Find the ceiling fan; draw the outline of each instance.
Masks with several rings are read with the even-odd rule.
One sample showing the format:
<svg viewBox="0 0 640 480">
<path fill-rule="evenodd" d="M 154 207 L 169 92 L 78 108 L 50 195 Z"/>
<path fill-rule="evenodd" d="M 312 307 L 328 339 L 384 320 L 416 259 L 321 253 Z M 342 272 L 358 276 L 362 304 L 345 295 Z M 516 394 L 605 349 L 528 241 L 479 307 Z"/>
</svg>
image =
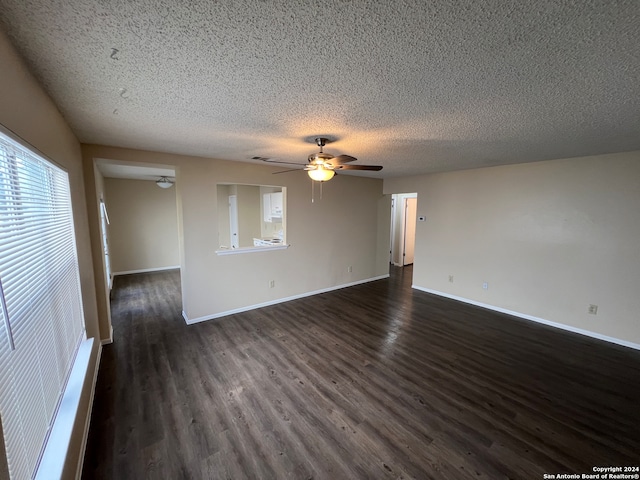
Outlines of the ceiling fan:
<svg viewBox="0 0 640 480">
<path fill-rule="evenodd" d="M 307 165 L 290 162 L 283 162 L 262 158 L 264 162 L 292 165 L 298 165 L 303 167 L 302 169 L 306 171 L 311 179 L 318 182 L 325 182 L 333 178 L 337 170 L 361 170 L 378 171 L 382 169 L 382 166 L 368 165 L 350 165 L 349 163 L 358 160 L 350 155 L 344 155 L 334 156 L 323 152 L 323 148 L 330 140 L 323 137 L 317 137 L 314 142 L 320 147 L 320 152 L 309 155 Z M 274 172 L 275 174 L 286 173 L 298 170 L 302 170 L 300 168 Z"/>
</svg>

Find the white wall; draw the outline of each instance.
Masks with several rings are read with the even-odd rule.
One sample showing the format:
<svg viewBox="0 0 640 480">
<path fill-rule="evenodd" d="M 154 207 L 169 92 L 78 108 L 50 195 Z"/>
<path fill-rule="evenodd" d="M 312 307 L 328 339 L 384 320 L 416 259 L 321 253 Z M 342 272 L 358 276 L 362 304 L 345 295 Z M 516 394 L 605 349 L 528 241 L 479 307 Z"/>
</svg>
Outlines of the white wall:
<svg viewBox="0 0 640 480">
<path fill-rule="evenodd" d="M 110 254 L 113 273 L 154 269 L 171 268 L 178 266 L 180 261 L 179 256 L 176 193 L 175 187 L 164 189 L 160 188 L 152 181 L 111 178 L 105 178 L 104 182 L 107 207 L 110 221 L 109 230 Z"/>
<path fill-rule="evenodd" d="M 640 152 L 626 153 L 532 163 L 385 180 L 384 193 L 418 191 L 418 215 L 426 215 L 426 222 L 417 223 L 414 286 L 429 289 L 633 343 L 640 344 L 640 296 L 637 289 L 640 284 Z M 597 304 L 599 309 L 596 316 L 587 314 L 588 304 Z M 483 291 L 482 282 L 488 282 L 489 288 Z M 454 283 L 449 283 L 448 276 L 454 275 Z"/>
<path fill-rule="evenodd" d="M 176 168 L 179 228 L 182 233 L 181 270 L 183 307 L 189 319 L 207 318 L 234 310 L 388 274 L 389 211 L 380 214 L 389 204 L 382 193 L 382 180 L 342 175 L 325 184 L 323 198 L 312 204 L 308 177 L 298 174 L 272 176 L 277 167 L 90 145 L 84 145 L 83 150 L 85 166 L 91 170 L 95 158 L 129 162 L 169 165 Z M 218 183 L 260 185 L 279 185 L 287 188 L 287 243 L 291 245 L 289 249 L 222 256 L 215 253 L 219 246 L 218 223 L 218 196 L 216 187 Z M 386 241 L 381 239 L 380 229 L 386 231 Z M 271 280 L 275 282 L 275 288 L 268 288 Z M 100 247 L 92 237 L 94 249 Z"/>
</svg>

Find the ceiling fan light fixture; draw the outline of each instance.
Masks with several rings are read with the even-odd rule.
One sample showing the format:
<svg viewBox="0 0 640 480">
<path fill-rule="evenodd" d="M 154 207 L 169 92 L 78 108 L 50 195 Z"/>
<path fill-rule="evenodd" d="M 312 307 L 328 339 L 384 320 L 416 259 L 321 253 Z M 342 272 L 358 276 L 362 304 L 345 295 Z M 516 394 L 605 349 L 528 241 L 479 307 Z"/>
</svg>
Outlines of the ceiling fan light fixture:
<svg viewBox="0 0 640 480">
<path fill-rule="evenodd" d="M 165 189 L 169 188 L 173 186 L 174 182 L 170 180 L 167 176 L 161 176 L 161 178 L 156 181 L 157 186 L 161 188 Z"/>
<path fill-rule="evenodd" d="M 333 170 L 329 169 L 319 166 L 318 168 L 308 171 L 308 174 L 311 179 L 315 181 L 322 182 L 328 181 L 334 177 L 335 173 Z"/>
<path fill-rule="evenodd" d="M 268 158 L 254 157 L 252 159 L 259 159 L 266 162 L 300 166 L 302 170 L 307 171 L 308 175 L 313 181 L 320 182 L 325 182 L 331 180 L 336 174 L 334 170 L 359 170 L 378 171 L 382 169 L 382 166 L 370 165 L 355 165 L 350 163 L 357 160 L 355 157 L 344 154 L 336 156 L 323 152 L 323 148 L 329 140 L 323 137 L 319 137 L 314 139 L 320 148 L 319 152 L 308 155 L 308 163 L 305 165 L 295 162 L 285 162 L 274 160 Z M 299 168 L 276 172 L 272 172 L 275 174 L 291 172 Z"/>
</svg>

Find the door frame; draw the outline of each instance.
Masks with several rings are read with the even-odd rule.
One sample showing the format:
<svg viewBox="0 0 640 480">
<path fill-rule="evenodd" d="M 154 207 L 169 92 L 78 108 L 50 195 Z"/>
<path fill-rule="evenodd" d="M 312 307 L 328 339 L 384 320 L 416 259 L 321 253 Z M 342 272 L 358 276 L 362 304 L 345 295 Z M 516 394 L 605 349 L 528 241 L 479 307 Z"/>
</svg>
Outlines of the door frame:
<svg viewBox="0 0 640 480">
<path fill-rule="evenodd" d="M 417 197 L 408 196 L 403 199 L 403 204 L 404 208 L 402 236 L 403 241 L 402 262 L 402 267 L 414 263 L 415 253 L 415 223 L 417 220 Z M 406 259 L 407 245 L 407 238 L 410 237 L 410 241 L 413 245 L 413 252 L 411 262 L 407 263 Z M 407 217 L 409 212 L 410 203 L 415 202 L 415 211 L 412 219 Z M 413 234 L 407 235 L 407 226 L 411 223 L 413 223 Z"/>
<path fill-rule="evenodd" d="M 417 192 L 391 194 L 391 210 L 390 233 L 390 264 L 400 267 L 405 266 L 404 261 L 404 256 L 406 249 L 405 226 L 405 211 L 406 199 L 411 198 L 417 198 Z"/>
</svg>

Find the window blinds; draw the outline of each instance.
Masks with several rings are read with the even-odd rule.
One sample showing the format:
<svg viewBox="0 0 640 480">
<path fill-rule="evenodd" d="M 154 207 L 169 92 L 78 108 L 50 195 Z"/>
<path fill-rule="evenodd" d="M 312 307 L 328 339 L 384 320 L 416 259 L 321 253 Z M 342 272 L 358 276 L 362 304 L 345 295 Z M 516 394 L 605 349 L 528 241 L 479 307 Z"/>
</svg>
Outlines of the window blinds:
<svg viewBox="0 0 640 480">
<path fill-rule="evenodd" d="M 34 474 L 80 341 L 85 336 L 68 176 L 63 170 L 24 148 L 0 132 L 0 293 L 0 407 L 7 458 L 12 479 L 31 478 Z"/>
</svg>

